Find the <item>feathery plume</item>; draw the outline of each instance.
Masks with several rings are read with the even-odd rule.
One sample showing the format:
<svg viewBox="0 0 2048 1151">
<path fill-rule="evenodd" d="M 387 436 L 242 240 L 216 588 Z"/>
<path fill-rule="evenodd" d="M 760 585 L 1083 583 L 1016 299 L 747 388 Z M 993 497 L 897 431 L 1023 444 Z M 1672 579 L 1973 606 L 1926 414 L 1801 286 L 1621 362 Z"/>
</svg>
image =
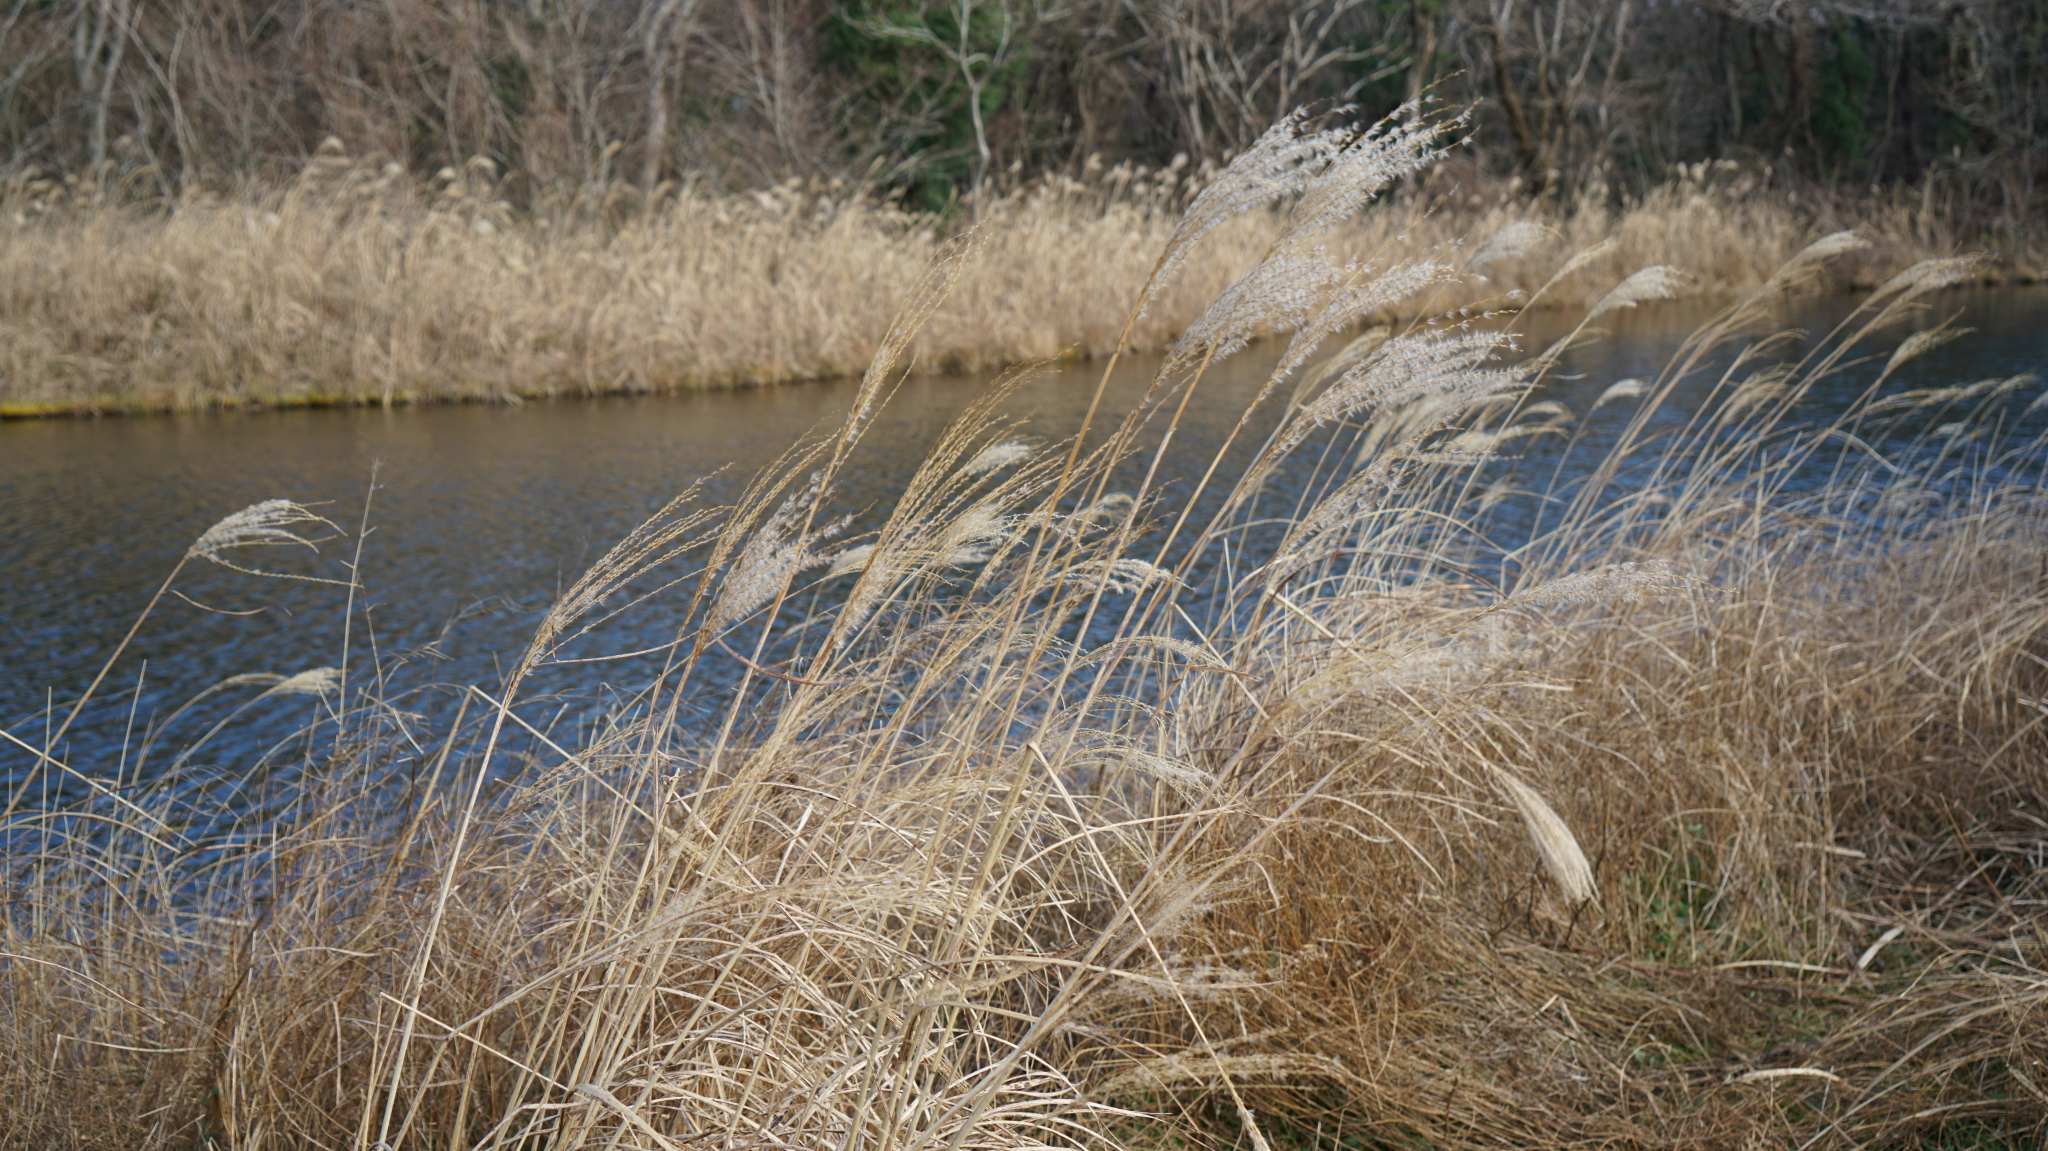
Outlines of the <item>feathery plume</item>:
<svg viewBox="0 0 2048 1151">
<path fill-rule="evenodd" d="M 1429 457 L 1458 457 L 1455 461 L 1447 459 L 1440 462 L 1463 462 L 1466 458 L 1475 460 L 1493 457 L 1500 447 L 1517 439 L 1544 434 L 1562 434 L 1559 425 L 1553 422 L 1526 422 L 1490 431 L 1476 430 L 1465 432 L 1451 439 Z"/>
<path fill-rule="evenodd" d="M 1282 331 L 1300 328 L 1354 268 L 1333 264 L 1321 247 L 1300 253 L 1279 255 L 1266 259 L 1227 288 L 1169 349 L 1159 373 L 1168 376 L 1207 357 L 1212 365 L 1230 356 L 1263 329 Z"/>
<path fill-rule="evenodd" d="M 1620 245 L 1617 238 L 1610 237 L 1599 242 L 1574 254 L 1551 276 L 1551 282 L 1554 283 L 1613 251 Z"/>
<path fill-rule="evenodd" d="M 1450 118 L 1421 116 L 1421 101 L 1411 101 L 1369 128 L 1334 153 L 1309 180 L 1277 244 L 1283 248 L 1293 247 L 1347 218 L 1394 181 L 1433 162 L 1438 157 L 1434 146 L 1444 136 L 1467 122 L 1469 113 Z"/>
<path fill-rule="evenodd" d="M 1191 202 L 1165 249 L 1147 290 L 1147 300 L 1154 298 L 1178 275 L 1195 243 L 1229 219 L 1301 189 L 1343 145 L 1350 128 L 1303 133 L 1308 109 L 1298 108 L 1271 126 Z"/>
<path fill-rule="evenodd" d="M 1912 333 L 1899 346 L 1888 360 L 1885 370 L 1887 375 L 1909 360 L 1975 330 L 1971 328 L 1955 328 L 1947 324 Z"/>
<path fill-rule="evenodd" d="M 1872 302 L 1898 292 L 1903 300 L 1934 290 L 1963 282 L 1973 277 L 1982 261 L 1973 255 L 1922 260 L 1896 274 L 1872 292 Z"/>
<path fill-rule="evenodd" d="M 1589 410 L 1597 410 L 1609 402 L 1643 396 L 1647 389 L 1647 382 L 1639 378 L 1626 378 L 1611 385 L 1601 393 Z"/>
<path fill-rule="evenodd" d="M 1304 363 L 1327 339 L 1374 310 L 1399 302 L 1427 287 L 1451 278 L 1450 266 L 1432 261 L 1412 261 L 1375 275 L 1370 268 L 1356 265 L 1347 268 L 1349 283 L 1330 292 L 1320 312 L 1298 327 L 1280 362 L 1269 379 L 1269 389 Z"/>
<path fill-rule="evenodd" d="M 1549 229 L 1531 221 L 1519 220 L 1510 223 L 1498 230 L 1464 265 L 1464 271 L 1475 272 L 1493 263 L 1522 256 L 1547 239 L 1551 233 Z"/>
<path fill-rule="evenodd" d="M 1030 458 L 1036 450 L 1031 444 L 1019 439 L 1011 439 L 989 445 L 960 467 L 960 473 L 968 475 L 979 475 L 998 470 Z"/>
<path fill-rule="evenodd" d="M 1547 870 L 1570 902 L 1578 905 L 1594 898 L 1596 891 L 1592 867 L 1568 825 L 1532 787 L 1496 765 L 1494 774 L 1521 814 Z"/>
<path fill-rule="evenodd" d="M 1793 373 L 1792 365 L 1777 365 L 1752 375 L 1737 387 L 1716 417 L 1714 423 L 1715 428 L 1724 427 L 1751 411 L 1783 396 L 1789 391 L 1789 381 Z"/>
<path fill-rule="evenodd" d="M 1094 579 L 1101 580 L 1108 591 L 1121 593 L 1138 590 L 1156 583 L 1177 584 L 1170 571 L 1144 560 L 1125 556 L 1113 561 L 1094 560 L 1081 563 L 1065 570 L 1057 578 L 1079 581 Z"/>
<path fill-rule="evenodd" d="M 807 491 L 789 497 L 748 537 L 737 558 L 727 567 L 724 585 L 706 626 L 715 634 L 748 615 L 779 593 L 798 572 L 825 562 L 827 558 L 814 550 L 817 544 L 836 535 L 851 518 L 842 518 L 805 534 L 798 529 L 808 509 L 821 500 L 820 481 L 815 475 Z"/>
<path fill-rule="evenodd" d="M 1358 471 L 1296 521 L 1279 550 L 1265 568 L 1265 586 L 1275 592 L 1297 573 L 1330 553 L 1346 539 L 1358 521 L 1384 507 L 1399 487 L 1408 470 L 1409 453 L 1397 451 L 1383 454 Z"/>
<path fill-rule="evenodd" d="M 298 524 L 317 523 L 339 531 L 333 523 L 302 505 L 286 499 L 271 499 L 251 505 L 220 520 L 195 540 L 186 553 L 187 558 L 202 558 L 221 566 L 249 574 L 324 583 L 345 584 L 341 581 L 245 567 L 222 555 L 227 549 L 240 547 L 299 545 L 317 551 L 316 543 L 288 530 Z"/>
<path fill-rule="evenodd" d="M 1853 231 L 1844 230 L 1832 233 L 1817 239 L 1792 257 L 1787 266 L 1814 262 L 1869 247 L 1869 242 L 1856 235 Z"/>
<path fill-rule="evenodd" d="M 1468 332 L 1449 336 L 1421 335 L 1388 340 L 1376 353 L 1340 377 L 1331 387 L 1300 409 L 1265 457 L 1273 461 L 1298 447 L 1316 427 L 1357 417 L 1400 396 L 1440 393 L 1448 402 L 1464 405 L 1505 391 L 1523 382 L 1520 371 L 1512 369 L 1484 370 L 1480 368 L 1503 343 L 1498 333 Z"/>
<path fill-rule="evenodd" d="M 1666 265 L 1656 265 L 1641 269 L 1615 286 L 1591 309 L 1586 317 L 1588 321 L 1610 311 L 1635 307 L 1638 302 L 1676 298 L 1686 286 L 1687 277 L 1680 269 Z"/>
<path fill-rule="evenodd" d="M 342 671 L 337 667 L 319 667 L 284 677 L 268 689 L 263 695 L 308 695 L 325 698 L 338 692 L 342 685 Z"/>
<path fill-rule="evenodd" d="M 1707 586 L 1704 580 L 1664 558 L 1606 565 L 1556 579 L 1508 597 L 1490 610 L 1537 605 L 1635 601 L 1695 594 Z"/>
<path fill-rule="evenodd" d="M 834 554 L 827 572 L 827 578 L 860 571 L 866 567 L 877 551 L 876 544 L 865 544 L 841 549 Z"/>
</svg>

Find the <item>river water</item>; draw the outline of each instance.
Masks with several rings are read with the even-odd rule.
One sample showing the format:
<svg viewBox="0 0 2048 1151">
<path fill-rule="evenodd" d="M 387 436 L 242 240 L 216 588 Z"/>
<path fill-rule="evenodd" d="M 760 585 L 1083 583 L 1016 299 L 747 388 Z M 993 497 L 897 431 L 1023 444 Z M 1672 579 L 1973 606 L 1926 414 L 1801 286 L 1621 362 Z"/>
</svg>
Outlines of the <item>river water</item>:
<svg viewBox="0 0 2048 1151">
<path fill-rule="evenodd" d="M 362 588 L 349 638 L 352 675 L 384 675 L 388 694 L 424 712 L 448 705 L 460 684 L 493 688 L 557 593 L 630 529 L 693 481 L 704 479 L 708 503 L 735 497 L 748 478 L 806 433 L 836 427 L 854 388 L 846 382 L 731 392 L 485 406 L 261 412 L 0 424 L 0 726 L 40 748 L 194 538 L 227 512 L 276 496 L 315 505 L 348 533 L 327 532 L 318 554 L 251 557 L 299 573 L 343 578 L 360 541 Z M 348 592 L 334 585 L 259 579 L 195 561 L 153 612 L 61 744 L 57 757 L 95 778 L 132 780 L 141 746 L 155 738 L 145 777 L 261 690 L 230 687 L 177 714 L 197 693 L 236 674 L 294 672 L 341 663 Z M 1957 290 L 1933 297 L 1935 319 L 1955 312 L 1975 333 L 1914 361 L 1890 387 L 1932 387 L 2048 370 L 2048 289 Z M 1609 338 L 1564 360 L 1546 390 L 1583 417 L 1582 445 L 1620 428 L 1630 404 L 1586 414 L 1593 398 L 1619 378 L 1654 377 L 1679 340 L 1707 313 L 1700 304 L 1646 305 L 1612 318 Z M 842 496 L 849 510 L 887 506 L 938 433 L 986 379 L 914 376 L 879 417 Z M 1212 374 L 1192 402 L 1166 475 L 1168 497 L 1214 450 L 1278 350 L 1254 347 Z M 317 700 L 279 696 L 253 705 L 186 765 L 232 776 L 317 717 Z M 641 686 L 660 666 L 651 658 L 554 667 L 531 689 L 552 698 L 538 710 L 568 725 Z M 1008 403 L 1037 437 L 1060 437 L 1076 427 L 1102 365 L 1078 364 L 1043 373 Z M 672 639 L 674 616 L 657 602 L 615 619 L 587 650 L 630 652 Z M 1824 332 L 1857 298 L 1831 297 L 1798 303 L 1783 322 Z M 1110 392 L 1112 411 L 1140 391 L 1152 363 L 1139 359 L 1119 369 Z M 1820 419 L 1860 390 L 1873 365 L 1844 374 L 1832 393 L 1815 397 Z M 35 757 L 12 743 L 0 744 L 0 781 L 24 780 Z M 1535 316 L 1525 345 L 1540 349 L 1575 316 Z M 2048 405 L 2020 417 L 2038 386 L 2014 395 L 2013 418 L 2048 426 Z M 39 779 L 27 804 L 58 802 L 65 788 Z M 1661 419 L 1683 421 L 1682 399 Z M 1898 333 L 1873 346 L 1888 353 Z"/>
</svg>

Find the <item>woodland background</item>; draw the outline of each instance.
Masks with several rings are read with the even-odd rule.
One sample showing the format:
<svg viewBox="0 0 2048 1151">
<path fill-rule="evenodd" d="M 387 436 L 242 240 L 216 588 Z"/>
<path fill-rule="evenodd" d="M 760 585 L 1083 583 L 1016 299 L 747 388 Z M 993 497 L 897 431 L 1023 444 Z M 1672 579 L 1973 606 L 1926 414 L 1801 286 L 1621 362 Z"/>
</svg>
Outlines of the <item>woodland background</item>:
<svg viewBox="0 0 2048 1151">
<path fill-rule="evenodd" d="M 2048 0 L 1042 0 L 0 0 L 0 175 L 24 182 L 59 175 L 164 197 L 286 178 L 332 136 L 354 155 L 381 155 L 418 173 L 489 158 L 512 202 L 531 204 L 599 184 L 649 192 L 672 180 L 727 192 L 796 177 L 850 180 L 903 193 L 907 206 L 952 211 L 991 179 L 1113 162 L 1221 161 L 1298 103 L 1350 103 L 1379 116 L 1426 89 L 1450 106 L 1475 106 L 1474 142 L 1458 178 L 1515 185 L 1529 196 L 1637 195 L 1689 161 L 1730 158 L 1792 185 L 1852 199 L 1919 185 L 1994 238 L 2039 214 L 2048 152 Z"/>
</svg>

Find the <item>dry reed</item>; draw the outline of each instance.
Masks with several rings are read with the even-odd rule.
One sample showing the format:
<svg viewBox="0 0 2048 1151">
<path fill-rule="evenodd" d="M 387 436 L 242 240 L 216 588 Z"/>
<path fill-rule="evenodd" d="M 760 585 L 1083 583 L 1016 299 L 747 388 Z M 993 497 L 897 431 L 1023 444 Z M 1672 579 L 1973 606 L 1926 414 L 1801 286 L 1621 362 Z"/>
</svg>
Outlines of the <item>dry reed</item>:
<svg viewBox="0 0 2048 1151">
<path fill-rule="evenodd" d="M 1858 408 L 1832 428 L 1796 430 L 1786 413 L 1875 334 L 1853 326 L 1749 391 L 1714 350 L 1850 242 L 1830 238 L 1714 319 L 1663 376 L 1605 397 L 1642 406 L 1582 494 L 1553 493 L 1538 533 L 1510 557 L 1487 553 L 1494 459 L 1446 444 L 1559 420 L 1467 337 L 1376 340 L 1289 401 L 1267 448 L 1205 501 L 1115 489 L 1117 472 L 1214 362 L 1216 345 L 1068 445 L 1030 450 L 998 416 L 1003 381 L 967 406 L 871 537 L 835 543 L 834 480 L 912 351 L 898 330 L 843 429 L 797 447 L 730 508 L 674 503 L 566 593 L 499 699 L 478 692 L 431 742 L 357 683 L 302 753 L 293 809 L 239 841 L 204 840 L 155 784 L 9 823 L 11 903 L 0 940 L 0 1141 L 46 1147 L 819 1147 L 924 1151 L 1103 1146 L 1847 1146 L 1974 1131 L 2015 1139 L 2047 1118 L 2043 922 L 2048 800 L 2042 441 L 2012 435 L 2013 387 Z M 569 645 L 609 590 L 654 569 L 680 576 L 676 655 L 662 680 L 582 747 L 561 748 L 520 713 L 519 678 Z M 1351 307 L 1346 278 L 1308 270 L 1309 301 L 1222 296 L 1234 315 L 1317 330 L 1316 309 Z M 699 664 L 735 651 L 747 673 L 711 724 L 680 724 Z M 1652 435 L 1648 415 L 1690 374 L 1716 371 L 1722 384 L 1691 426 Z M 1327 461 L 1297 507 L 1274 507 L 1273 458 L 1307 449 Z M 1852 319 L 1911 319 L 1914 297 L 1959 271 L 1922 266 Z M 1131 297 L 1159 300 L 1201 284 L 1195 259 L 1135 274 Z M 1268 520 L 1285 533 L 1262 569 L 1228 543 Z M 1833 464 L 1820 491 L 1788 489 L 1789 462 Z M 955 255 L 917 297 L 975 277 Z M 825 606 L 789 624 L 807 580 Z"/>
<path fill-rule="evenodd" d="M 491 166 L 482 160 L 422 184 L 397 167 L 341 155 L 325 149 L 292 187 L 220 199 L 200 195 L 164 208 L 120 206 L 108 190 L 41 180 L 0 190 L 0 413 L 19 415 L 236 405 L 495 399 L 760 384 L 855 374 L 874 357 L 918 272 L 940 251 L 946 226 L 844 188 L 791 182 L 748 195 L 713 195 L 687 185 L 627 210 L 617 188 L 524 214 L 497 198 Z M 1959 242 L 1923 204 L 1880 205 L 1847 222 L 1755 193 L 1755 180 L 1703 166 L 1619 211 L 1594 194 L 1564 205 L 1411 177 L 1393 206 L 1344 221 L 1325 235 L 1334 252 L 1384 268 L 1427 255 L 1467 273 L 1407 309 L 1438 310 L 1533 290 L 1574 254 L 1608 238 L 1615 243 L 1543 295 L 1549 305 L 1584 305 L 1620 276 L 1646 265 L 1679 265 L 1708 293 L 1753 289 L 1813 234 L 1859 223 L 1882 244 L 1838 273 L 1863 283 L 1923 256 L 1951 254 Z M 1179 337 L 1223 287 L 1256 263 L 1282 222 L 1272 209 L 1217 214 L 1171 262 L 1192 261 L 1127 332 L 1123 315 L 1177 227 L 1178 209 L 1215 185 L 1216 173 L 1119 167 L 1022 185 L 987 210 L 983 254 L 917 336 L 919 368 L 968 370 L 1030 360 L 1164 346 Z M 2040 253 L 2014 253 L 2008 272 L 2040 270 Z"/>
</svg>

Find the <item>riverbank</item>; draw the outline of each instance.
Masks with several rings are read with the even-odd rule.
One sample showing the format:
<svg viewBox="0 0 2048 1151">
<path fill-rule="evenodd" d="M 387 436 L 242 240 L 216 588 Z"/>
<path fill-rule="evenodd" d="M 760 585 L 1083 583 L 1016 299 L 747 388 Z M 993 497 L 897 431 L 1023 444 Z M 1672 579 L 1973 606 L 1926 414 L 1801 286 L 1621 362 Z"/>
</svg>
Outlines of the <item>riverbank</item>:
<svg viewBox="0 0 2048 1151">
<path fill-rule="evenodd" d="M 910 286 L 959 232 L 847 190 L 791 184 L 739 197 L 670 188 L 652 206 L 628 204 L 622 187 L 528 215 L 497 199 L 487 164 L 420 185 L 405 173 L 325 153 L 291 188 L 226 199 L 196 198 L 167 210 L 99 204 L 93 188 L 50 182 L 20 185 L 0 198 L 0 417 L 236 408 L 478 401 L 762 385 L 858 374 L 875 354 Z M 1593 199 L 1532 205 L 1505 189 L 1475 191 L 1437 172 L 1330 234 L 1333 250 L 1380 266 L 1426 256 L 1469 272 L 1408 309 L 1511 305 L 1590 248 L 1612 244 L 1546 292 L 1539 306 L 1583 306 L 1634 269 L 1663 263 L 1685 272 L 1684 291 L 1722 298 L 1751 289 L 1814 236 L 1853 227 L 1872 244 L 1832 270 L 1820 290 L 1867 287 L 1917 259 L 1967 250 L 1974 240 L 1946 227 L 1938 203 L 1908 195 L 1849 209 L 1771 189 L 1738 168 L 1698 165 L 1682 179 L 1616 211 Z M 1216 228 L 1126 334 L 1128 306 L 1204 176 L 1126 167 L 1037 181 L 994 202 L 973 237 L 974 254 L 907 354 L 914 370 L 958 370 L 1166 345 L 1267 249 L 1281 220 L 1265 210 L 1237 216 Z M 2034 280 L 2048 267 L 2048 248 L 2010 239 L 1980 266 L 1983 278 Z"/>
</svg>

